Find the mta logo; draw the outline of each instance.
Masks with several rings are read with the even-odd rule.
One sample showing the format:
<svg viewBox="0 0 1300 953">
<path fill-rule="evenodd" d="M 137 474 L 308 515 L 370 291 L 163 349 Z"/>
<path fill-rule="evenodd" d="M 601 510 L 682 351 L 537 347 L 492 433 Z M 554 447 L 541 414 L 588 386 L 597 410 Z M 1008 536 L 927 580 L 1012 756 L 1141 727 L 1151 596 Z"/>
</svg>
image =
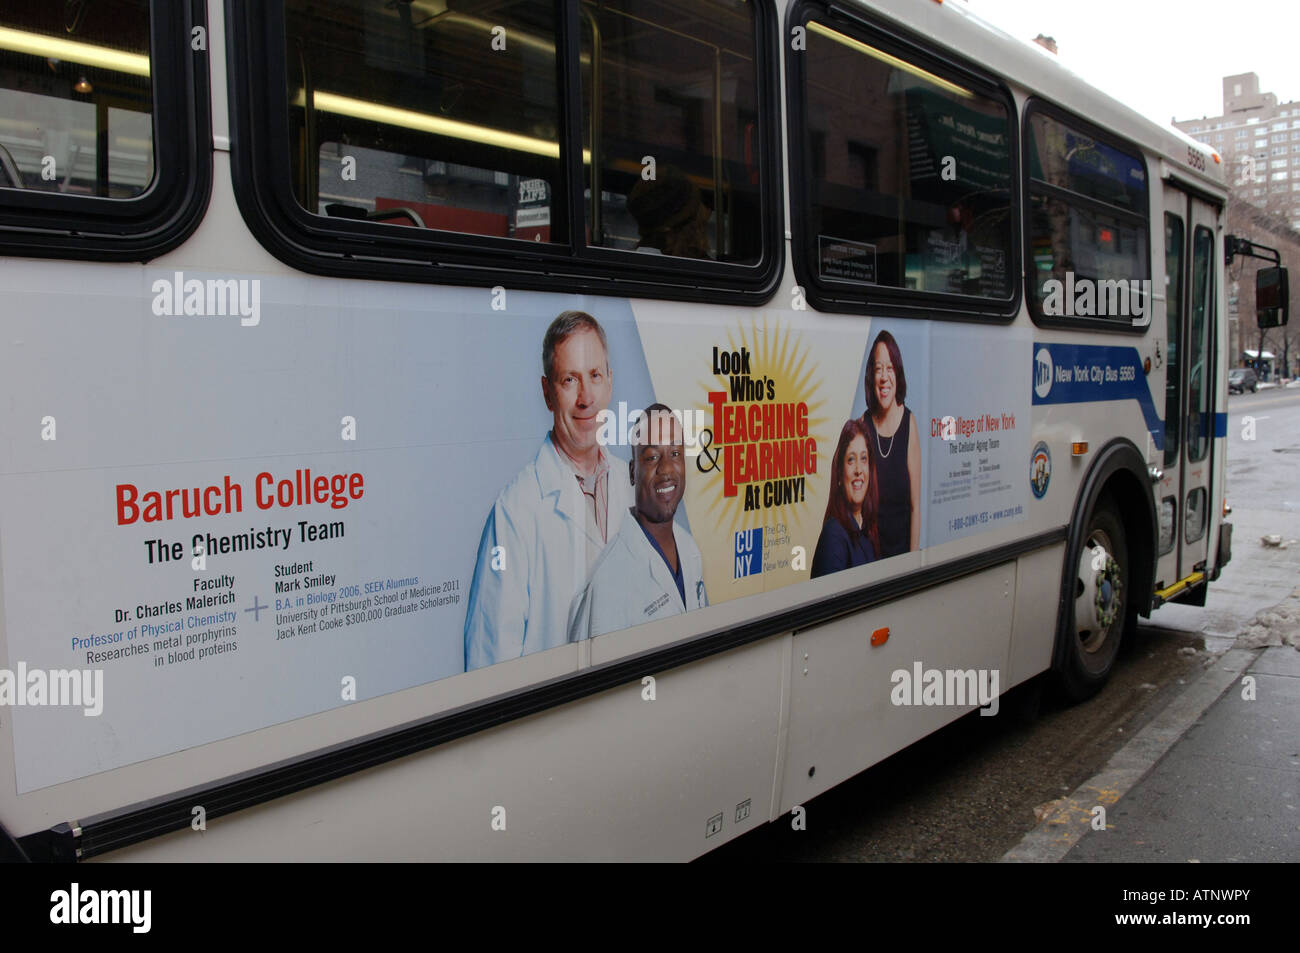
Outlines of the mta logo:
<svg viewBox="0 0 1300 953">
<path fill-rule="evenodd" d="M 735 533 L 735 565 L 734 578 L 738 579 L 761 573 L 762 569 L 763 528 L 756 528 Z"/>
<path fill-rule="evenodd" d="M 1035 354 L 1034 383 L 1035 392 L 1040 399 L 1045 398 L 1052 388 L 1054 368 L 1052 357 L 1047 348 L 1041 346 Z"/>
</svg>

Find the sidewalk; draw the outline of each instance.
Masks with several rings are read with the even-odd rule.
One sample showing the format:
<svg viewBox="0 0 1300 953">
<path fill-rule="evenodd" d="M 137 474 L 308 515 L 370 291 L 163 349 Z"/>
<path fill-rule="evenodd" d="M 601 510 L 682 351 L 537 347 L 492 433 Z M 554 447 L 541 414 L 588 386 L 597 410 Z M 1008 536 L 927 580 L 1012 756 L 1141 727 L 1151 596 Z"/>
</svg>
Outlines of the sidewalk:
<svg viewBox="0 0 1300 953">
<path fill-rule="evenodd" d="M 1300 592 L 1299 588 L 1279 607 L 1262 613 L 1231 649 L 1110 760 L 1105 768 L 1066 799 L 1002 859 L 1006 862 L 1300 862 Z M 1105 807 L 1105 830 L 1094 830 L 1095 807 Z"/>
</svg>

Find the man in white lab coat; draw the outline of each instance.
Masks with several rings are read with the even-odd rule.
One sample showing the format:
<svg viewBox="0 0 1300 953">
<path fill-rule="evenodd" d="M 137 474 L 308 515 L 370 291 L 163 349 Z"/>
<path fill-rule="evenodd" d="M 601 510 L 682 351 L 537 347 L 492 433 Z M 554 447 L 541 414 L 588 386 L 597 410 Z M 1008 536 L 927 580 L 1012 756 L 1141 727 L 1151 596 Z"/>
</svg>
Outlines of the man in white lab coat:
<svg viewBox="0 0 1300 953">
<path fill-rule="evenodd" d="M 681 422 L 665 405 L 655 404 L 645 410 L 635 428 L 629 474 L 637 502 L 624 512 L 618 533 L 596 562 L 584 593 L 575 604 L 569 627 L 569 640 L 576 641 L 708 606 L 703 578 L 701 553 L 689 532 L 675 524 L 674 517 L 685 491 L 685 452 Z"/>
<path fill-rule="evenodd" d="M 586 312 L 565 311 L 551 323 L 543 343 L 542 393 L 555 422 L 535 457 L 499 495 L 486 520 L 468 598 L 464 638 L 466 670 L 565 644 L 570 608 L 583 589 L 598 555 L 617 532 L 620 516 L 632 503 L 633 492 L 623 476 L 625 464 L 598 444 L 599 414 L 608 407 L 613 387 L 605 334 L 599 323 Z"/>
</svg>

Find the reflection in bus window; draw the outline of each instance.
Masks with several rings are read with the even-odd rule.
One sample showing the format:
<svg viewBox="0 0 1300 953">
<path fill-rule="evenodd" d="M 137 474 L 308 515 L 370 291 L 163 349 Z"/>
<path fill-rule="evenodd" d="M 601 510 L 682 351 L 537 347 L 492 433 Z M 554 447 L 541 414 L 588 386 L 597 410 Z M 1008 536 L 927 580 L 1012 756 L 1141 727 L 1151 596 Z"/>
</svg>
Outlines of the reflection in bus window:
<svg viewBox="0 0 1300 953">
<path fill-rule="evenodd" d="M 592 245 L 732 262 L 757 262 L 761 255 L 759 155 L 761 150 L 759 121 L 754 4 L 738 0 L 608 0 L 582 3 L 582 77 L 585 192 L 588 240 Z"/>
<path fill-rule="evenodd" d="M 1074 287 L 1082 287 L 1079 280 L 1102 281 L 1127 281 L 1146 275 L 1147 249 L 1147 231 L 1126 218 L 1113 213 L 1043 195 L 1032 195 L 1029 204 L 1032 250 L 1038 290 L 1050 278 Z M 1080 311 L 1079 316 L 1116 316 L 1097 314 L 1084 314 Z"/>
<path fill-rule="evenodd" d="M 1147 185 L 1145 172 L 1140 158 L 1072 128 L 1042 113 L 1031 113 L 1028 123 L 1030 154 L 1030 176 L 1046 183 L 1145 216 L 1147 205 Z"/>
<path fill-rule="evenodd" d="M 553 202 L 561 164 L 557 94 L 555 4 L 542 0 L 441 2 L 377 3 L 364 0 L 290 0 L 286 3 L 287 63 L 295 193 L 303 208 L 321 215 L 540 242 L 561 241 L 562 212 Z"/>
<path fill-rule="evenodd" d="M 812 20 L 807 23 L 804 149 L 811 189 L 808 230 L 818 278 L 996 299 L 1012 296 L 1011 131 L 1006 104 L 926 68 Z"/>
<path fill-rule="evenodd" d="M 1088 298 L 1081 297 L 1078 308 L 1072 298 L 1064 308 L 1051 308 L 1051 317 L 1117 318 L 1131 324 L 1151 306 L 1145 291 L 1114 297 L 1102 294 L 1107 285 L 1144 281 L 1149 275 L 1146 172 L 1139 156 L 1082 133 L 1042 112 L 1032 112 L 1027 122 L 1029 195 L 1028 221 L 1032 275 L 1029 285 L 1031 305 L 1041 314 L 1052 293 L 1044 287 L 1050 280 L 1067 289 L 1087 289 Z"/>
<path fill-rule="evenodd" d="M 0 11 L 0 187 L 113 198 L 128 198 L 143 194 L 155 177 L 149 50 L 149 10 L 147 0 L 75 0 L 63 4 L 41 0 L 9 0 Z"/>
</svg>

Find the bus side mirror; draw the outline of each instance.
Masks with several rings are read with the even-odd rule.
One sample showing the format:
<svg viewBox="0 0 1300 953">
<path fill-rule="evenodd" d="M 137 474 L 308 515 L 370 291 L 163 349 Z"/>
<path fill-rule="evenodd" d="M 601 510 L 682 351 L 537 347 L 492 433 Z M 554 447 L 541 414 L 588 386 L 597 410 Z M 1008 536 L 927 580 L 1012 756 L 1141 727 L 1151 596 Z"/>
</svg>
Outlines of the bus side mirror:
<svg viewBox="0 0 1300 953">
<path fill-rule="evenodd" d="M 1262 329 L 1283 326 L 1288 323 L 1289 311 L 1289 286 L 1287 269 L 1279 267 L 1262 268 L 1257 272 L 1256 285 L 1256 306 L 1258 327 Z"/>
</svg>

